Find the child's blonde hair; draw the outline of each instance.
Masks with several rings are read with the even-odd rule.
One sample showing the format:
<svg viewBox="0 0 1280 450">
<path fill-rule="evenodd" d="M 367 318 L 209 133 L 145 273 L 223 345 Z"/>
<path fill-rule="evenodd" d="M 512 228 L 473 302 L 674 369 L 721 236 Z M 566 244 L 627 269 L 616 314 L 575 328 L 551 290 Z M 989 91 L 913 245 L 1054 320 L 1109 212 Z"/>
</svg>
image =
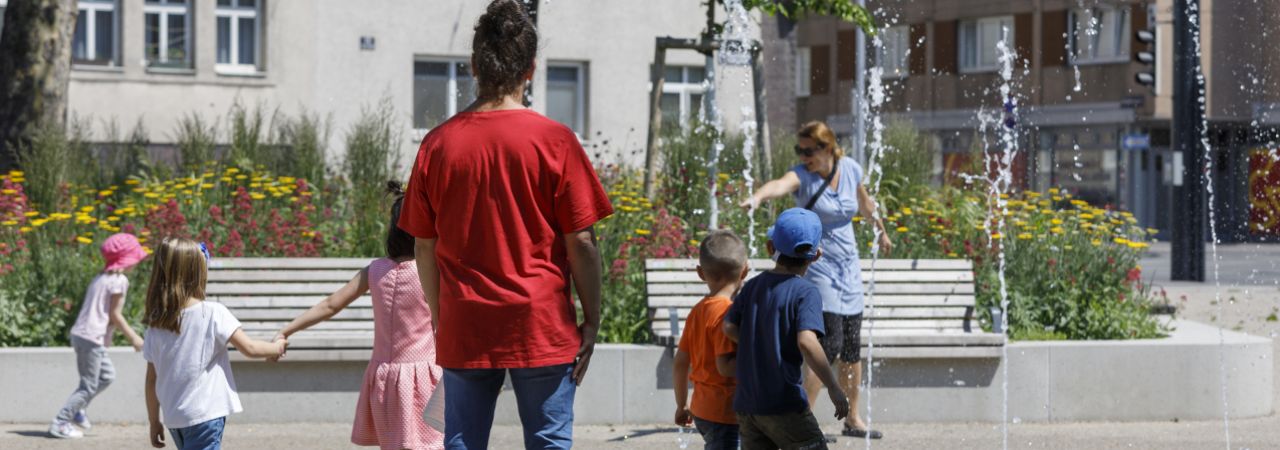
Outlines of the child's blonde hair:
<svg viewBox="0 0 1280 450">
<path fill-rule="evenodd" d="M 204 299 L 207 276 L 207 264 L 206 257 L 199 244 L 189 239 L 177 238 L 165 239 L 155 252 L 152 274 L 146 298 L 143 324 L 180 334 L 181 313 L 184 303 L 191 298 Z"/>
</svg>

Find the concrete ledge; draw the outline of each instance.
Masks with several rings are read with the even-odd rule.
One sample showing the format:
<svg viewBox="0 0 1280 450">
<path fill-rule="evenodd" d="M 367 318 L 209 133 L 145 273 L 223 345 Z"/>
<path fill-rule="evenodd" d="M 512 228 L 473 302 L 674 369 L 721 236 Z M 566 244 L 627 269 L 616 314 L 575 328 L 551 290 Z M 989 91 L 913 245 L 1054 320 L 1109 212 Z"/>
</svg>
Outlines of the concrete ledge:
<svg viewBox="0 0 1280 450">
<path fill-rule="evenodd" d="M 1008 364 L 1010 417 L 1025 421 L 1137 421 L 1221 418 L 1223 409 L 1217 365 L 1220 357 L 1226 362 L 1228 399 L 1232 418 L 1267 416 L 1272 413 L 1272 341 L 1224 330 L 1225 346 L 1219 346 L 1219 329 L 1193 322 L 1176 321 L 1174 334 L 1167 339 L 1122 341 L 1026 342 L 1009 344 L 1006 358 L 927 358 L 875 359 L 872 388 L 862 401 L 872 403 L 871 419 L 878 422 L 949 422 L 1000 421 L 1004 364 Z M 245 361 L 232 362 L 245 412 L 232 419 L 243 422 L 345 422 L 351 420 L 367 361 L 294 361 L 275 364 Z M 587 380 L 577 393 L 576 418 L 582 424 L 666 423 L 674 411 L 670 349 L 645 345 L 602 345 L 597 348 Z M 50 420 L 76 385 L 75 357 L 69 348 L 0 348 L 0 422 L 40 422 Z M 117 381 L 92 403 L 90 416 L 101 422 L 145 422 L 143 391 L 145 364 L 140 355 L 125 347 L 108 350 L 118 370 Z M 518 424 L 512 393 L 502 393 L 495 421 L 501 424 Z M 831 417 L 831 405 L 824 398 L 817 407 L 817 417 Z"/>
</svg>

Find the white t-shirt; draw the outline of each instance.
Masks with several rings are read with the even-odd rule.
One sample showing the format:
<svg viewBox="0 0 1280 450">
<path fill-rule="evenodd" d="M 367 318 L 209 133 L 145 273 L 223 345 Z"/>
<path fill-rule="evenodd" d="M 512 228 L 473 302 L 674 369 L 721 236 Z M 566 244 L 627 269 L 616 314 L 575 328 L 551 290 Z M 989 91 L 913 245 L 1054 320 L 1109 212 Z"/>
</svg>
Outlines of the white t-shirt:
<svg viewBox="0 0 1280 450">
<path fill-rule="evenodd" d="M 231 336 L 242 325 L 222 304 L 203 301 L 182 310 L 180 334 L 157 328 L 150 328 L 145 332 L 143 355 L 146 360 L 155 366 L 157 377 L 156 390 L 165 426 L 169 428 L 184 428 L 242 411 L 229 360 L 228 343 Z"/>
<path fill-rule="evenodd" d="M 123 273 L 113 273 L 103 272 L 94 278 L 87 290 L 76 322 L 71 331 L 71 335 L 105 346 L 109 343 L 112 330 L 109 318 L 111 298 L 114 295 L 123 295 L 127 292 L 129 283 L 128 279 Z"/>
</svg>

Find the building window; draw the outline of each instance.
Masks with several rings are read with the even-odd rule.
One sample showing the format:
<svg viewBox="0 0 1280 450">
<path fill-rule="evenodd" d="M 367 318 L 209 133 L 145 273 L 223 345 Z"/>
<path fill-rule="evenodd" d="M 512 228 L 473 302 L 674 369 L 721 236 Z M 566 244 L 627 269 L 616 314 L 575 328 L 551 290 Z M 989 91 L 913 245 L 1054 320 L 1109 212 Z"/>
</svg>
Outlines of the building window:
<svg viewBox="0 0 1280 450">
<path fill-rule="evenodd" d="M 811 47 L 798 47 L 796 54 L 795 77 L 795 86 L 796 96 L 801 97 L 807 97 L 811 95 Z"/>
<path fill-rule="evenodd" d="M 116 2 L 112 0 L 79 0 L 78 5 L 78 16 L 73 39 L 73 60 L 74 64 L 89 65 L 117 66 L 117 25 Z"/>
<path fill-rule="evenodd" d="M 547 78 L 546 109 L 548 117 L 569 127 L 581 137 L 587 136 L 586 127 L 586 92 L 587 73 L 585 64 L 579 63 L 549 63 L 547 71 Z"/>
<path fill-rule="evenodd" d="M 263 0 L 218 0 L 215 8 L 217 43 L 217 71 L 224 73 L 252 74 L 259 71 L 260 64 L 262 28 L 259 18 Z"/>
<path fill-rule="evenodd" d="M 704 67 L 688 66 L 665 66 L 663 90 L 660 103 L 664 125 L 679 125 L 683 126 L 700 120 L 703 115 L 702 106 L 705 89 L 704 82 L 706 78 Z"/>
<path fill-rule="evenodd" d="M 960 70 L 967 72 L 991 71 L 998 69 L 998 56 L 997 43 L 1004 40 L 1010 51 L 1014 51 L 1012 39 L 1014 25 L 1013 16 L 998 16 L 960 22 L 959 30 L 959 44 Z"/>
<path fill-rule="evenodd" d="M 434 128 L 476 100 L 476 83 L 470 71 L 469 64 L 460 60 L 450 61 L 437 60 L 433 61 L 414 61 L 414 128 L 422 130 Z"/>
<path fill-rule="evenodd" d="M 908 57 L 910 50 L 909 26 L 904 25 L 888 27 L 879 36 L 882 45 L 876 49 L 878 63 L 883 70 L 883 77 L 890 78 L 905 77 L 908 73 Z"/>
<path fill-rule="evenodd" d="M 149 67 L 186 68 L 191 67 L 191 33 L 188 0 L 146 0 L 144 8 L 145 18 L 145 56 Z"/>
<path fill-rule="evenodd" d="M 1123 6 L 1107 5 L 1072 10 L 1069 20 L 1069 42 L 1074 63 L 1129 62 L 1130 26 L 1129 8 Z"/>
</svg>

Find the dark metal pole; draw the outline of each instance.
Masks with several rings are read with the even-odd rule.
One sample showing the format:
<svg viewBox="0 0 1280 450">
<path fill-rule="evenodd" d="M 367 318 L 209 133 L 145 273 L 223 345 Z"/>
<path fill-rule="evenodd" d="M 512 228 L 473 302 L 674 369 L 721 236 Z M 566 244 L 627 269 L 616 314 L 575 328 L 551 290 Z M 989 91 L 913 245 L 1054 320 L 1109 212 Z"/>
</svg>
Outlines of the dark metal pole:
<svg viewBox="0 0 1280 450">
<path fill-rule="evenodd" d="M 1206 150 L 1202 144 L 1203 132 L 1201 127 L 1205 111 L 1199 96 L 1204 95 L 1204 84 L 1199 71 L 1200 61 L 1196 48 L 1199 14 L 1199 0 L 1175 0 L 1173 9 L 1174 51 L 1173 70 L 1173 144 L 1175 151 L 1181 153 L 1183 164 L 1181 186 L 1175 186 L 1173 212 L 1175 218 L 1172 229 L 1171 279 L 1176 280 L 1205 281 L 1205 238 L 1207 217 L 1205 167 Z"/>
</svg>

